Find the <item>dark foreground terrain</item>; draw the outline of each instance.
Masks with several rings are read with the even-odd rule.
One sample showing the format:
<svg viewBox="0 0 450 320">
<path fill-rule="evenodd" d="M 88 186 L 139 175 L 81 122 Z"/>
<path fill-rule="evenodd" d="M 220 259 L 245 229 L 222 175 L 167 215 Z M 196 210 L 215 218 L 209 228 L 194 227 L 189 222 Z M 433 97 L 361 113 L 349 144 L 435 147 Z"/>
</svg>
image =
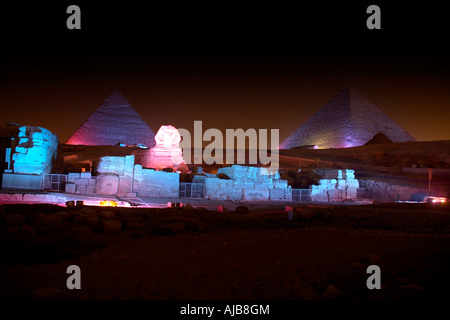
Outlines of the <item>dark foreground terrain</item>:
<svg viewBox="0 0 450 320">
<path fill-rule="evenodd" d="M 450 298 L 450 211 L 448 206 L 420 204 L 393 204 L 360 206 L 298 206 L 291 222 L 286 212 L 260 213 L 263 211 L 245 213 L 229 212 L 220 213 L 199 208 L 149 209 L 86 207 L 71 208 L 48 205 L 0 205 L 0 251 L 2 255 L 0 266 L 0 299 L 47 299 L 56 300 L 89 299 L 160 299 L 165 300 L 230 299 L 303 300 L 334 299 L 391 300 L 410 299 L 429 300 Z M 367 267 L 374 264 L 381 268 L 381 290 L 370 290 L 366 288 Z M 81 290 L 69 290 L 66 286 L 68 265 L 78 265 L 81 269 Z"/>
</svg>

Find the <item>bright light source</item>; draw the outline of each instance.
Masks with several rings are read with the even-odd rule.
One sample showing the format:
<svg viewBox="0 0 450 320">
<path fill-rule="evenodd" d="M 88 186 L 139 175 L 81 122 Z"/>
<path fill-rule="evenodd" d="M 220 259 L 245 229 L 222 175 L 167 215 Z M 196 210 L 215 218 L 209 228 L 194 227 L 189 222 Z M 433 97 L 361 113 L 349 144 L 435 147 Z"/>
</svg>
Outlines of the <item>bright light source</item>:
<svg viewBox="0 0 450 320">
<path fill-rule="evenodd" d="M 117 207 L 118 205 L 117 201 L 107 200 L 101 200 L 100 202 L 100 206 L 104 206 Z"/>
<path fill-rule="evenodd" d="M 427 201 L 430 203 L 446 203 L 447 199 L 443 197 L 428 197 Z"/>
</svg>

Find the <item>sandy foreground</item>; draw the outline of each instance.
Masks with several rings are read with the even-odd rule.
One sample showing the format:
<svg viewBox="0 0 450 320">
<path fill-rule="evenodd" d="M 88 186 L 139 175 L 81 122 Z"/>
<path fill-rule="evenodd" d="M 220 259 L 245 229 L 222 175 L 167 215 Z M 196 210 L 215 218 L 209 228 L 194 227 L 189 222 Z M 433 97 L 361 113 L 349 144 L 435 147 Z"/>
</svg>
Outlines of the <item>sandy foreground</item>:
<svg viewBox="0 0 450 320">
<path fill-rule="evenodd" d="M 11 205 L 1 206 L 0 248 L 3 253 L 0 265 L 0 299 L 75 300 L 135 299 L 144 300 L 404 300 L 433 300 L 450 298 L 450 211 L 448 207 L 423 204 L 395 204 L 358 206 L 301 206 L 296 208 L 291 222 L 287 213 L 270 208 L 271 213 L 262 213 L 261 208 L 245 213 L 228 212 L 220 213 L 203 209 L 180 208 L 166 209 L 82 208 L 69 208 L 46 205 Z M 369 265 L 379 265 L 381 272 L 381 290 L 369 290 L 365 284 L 369 275 L 365 272 Z M 72 264 L 81 268 L 81 290 L 69 290 L 66 285 L 67 269 Z"/>
</svg>

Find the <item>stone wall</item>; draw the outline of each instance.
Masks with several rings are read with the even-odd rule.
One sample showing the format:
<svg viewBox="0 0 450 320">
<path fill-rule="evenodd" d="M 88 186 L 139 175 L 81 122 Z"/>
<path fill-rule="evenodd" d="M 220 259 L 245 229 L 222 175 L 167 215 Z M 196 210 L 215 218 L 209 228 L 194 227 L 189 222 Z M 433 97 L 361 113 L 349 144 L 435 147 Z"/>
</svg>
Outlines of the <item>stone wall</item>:
<svg viewBox="0 0 450 320">
<path fill-rule="evenodd" d="M 19 128 L 18 137 L 19 141 L 12 154 L 13 168 L 13 173 L 24 174 L 31 174 L 40 175 L 48 173 L 51 173 L 53 159 L 56 157 L 56 153 L 59 141 L 59 137 L 43 127 L 23 126 Z"/>
<path fill-rule="evenodd" d="M 319 185 L 310 185 L 311 193 L 311 201 L 316 202 L 336 202 L 355 199 L 357 198 L 357 190 L 359 187 L 359 182 L 354 175 L 354 170 L 346 169 L 342 170 L 334 169 L 316 169 L 313 171 L 322 177 L 319 181 Z"/>
<path fill-rule="evenodd" d="M 91 176 L 91 172 L 84 172 L 80 173 L 69 173 L 67 179 L 65 186 L 65 193 L 76 193 L 91 194 L 95 192 L 96 179 Z"/>
<path fill-rule="evenodd" d="M 95 190 L 97 194 L 126 196 L 129 193 L 133 192 L 132 190 L 134 170 L 134 154 L 122 157 L 118 156 L 106 156 L 100 158 L 97 168 L 97 178 Z"/>
<path fill-rule="evenodd" d="M 286 180 L 280 180 L 278 172 L 272 175 L 269 172 L 266 168 L 258 167 L 252 167 L 237 165 L 232 166 L 219 169 L 216 177 L 210 177 L 194 176 L 193 182 L 199 182 L 204 179 L 205 185 L 205 198 L 211 200 L 255 201 L 258 200 L 291 200 L 292 196 L 291 189 Z"/>
<path fill-rule="evenodd" d="M 124 197 L 132 196 L 151 197 L 179 197 L 179 186 L 180 174 L 175 172 L 156 171 L 152 169 L 143 169 L 141 165 L 134 165 L 134 155 L 126 156 L 106 156 L 100 158 L 97 168 L 97 177 L 92 177 L 90 172 L 78 173 L 69 173 L 67 182 L 65 188 L 65 192 L 70 193 L 79 193 L 109 195 L 114 195 Z"/>
<path fill-rule="evenodd" d="M 140 197 L 179 197 L 179 185 L 180 175 L 178 172 L 174 172 L 156 171 L 152 169 L 145 169 L 140 165 L 135 165 L 134 168 L 133 191 Z"/>
</svg>

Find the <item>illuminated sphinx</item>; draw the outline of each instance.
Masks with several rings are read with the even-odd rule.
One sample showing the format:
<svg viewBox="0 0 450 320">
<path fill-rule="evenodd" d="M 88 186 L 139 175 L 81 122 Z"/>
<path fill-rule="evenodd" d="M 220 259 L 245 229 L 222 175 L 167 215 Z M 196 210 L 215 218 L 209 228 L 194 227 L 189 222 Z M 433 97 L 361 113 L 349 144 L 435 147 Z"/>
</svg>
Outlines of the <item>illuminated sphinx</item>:
<svg viewBox="0 0 450 320">
<path fill-rule="evenodd" d="M 181 171 L 186 172 L 188 169 L 182 154 L 182 150 L 179 145 L 181 138 L 180 134 L 176 128 L 170 125 L 162 125 L 155 137 L 156 146 L 150 149 L 150 154 L 146 166 L 158 170 L 167 168 L 171 168 L 175 171 Z"/>
</svg>

